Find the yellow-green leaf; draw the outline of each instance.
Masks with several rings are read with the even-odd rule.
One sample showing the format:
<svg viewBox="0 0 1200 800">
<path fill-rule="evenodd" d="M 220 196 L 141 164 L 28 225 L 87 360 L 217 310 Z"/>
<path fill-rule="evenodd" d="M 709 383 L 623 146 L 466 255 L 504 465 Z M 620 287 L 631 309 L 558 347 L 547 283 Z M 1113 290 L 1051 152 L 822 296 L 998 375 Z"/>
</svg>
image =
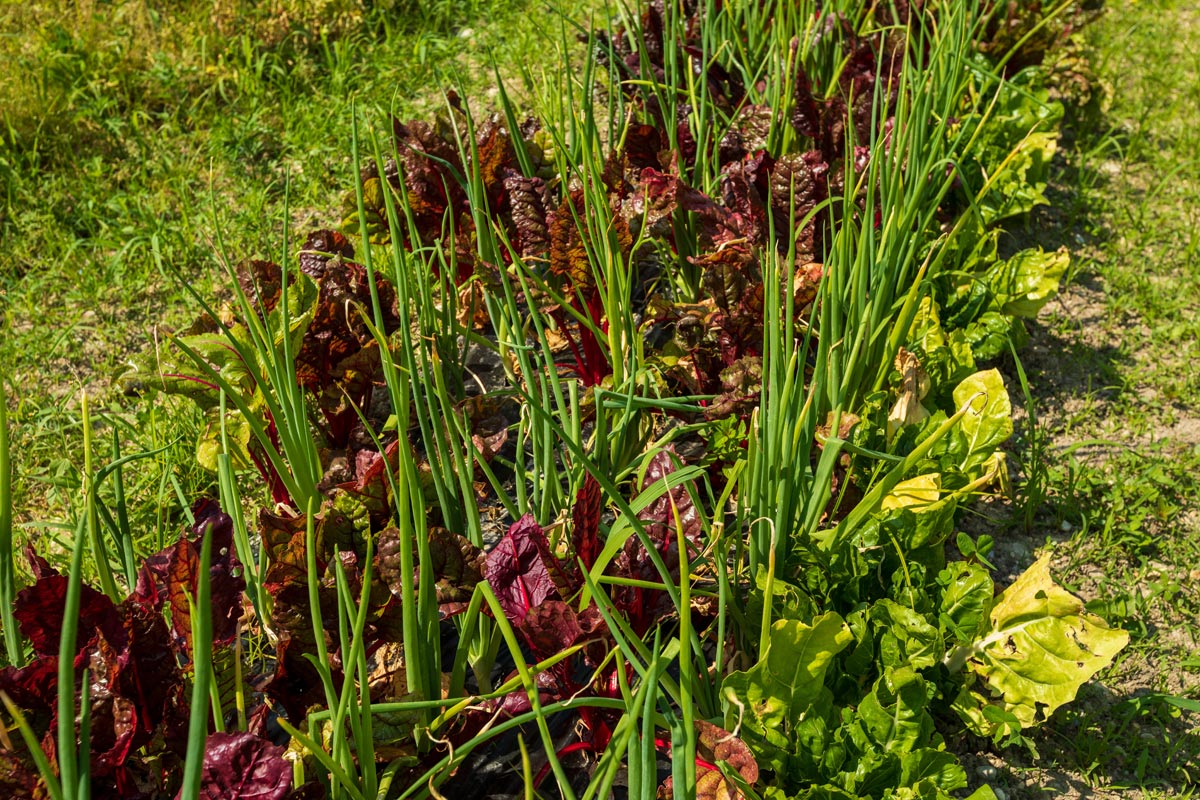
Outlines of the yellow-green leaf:
<svg viewBox="0 0 1200 800">
<path fill-rule="evenodd" d="M 722 683 L 722 694 L 727 710 L 727 729 L 738 725 L 769 740 L 786 735 L 784 728 L 800 721 L 823 689 L 826 671 L 833 658 L 853 640 L 853 635 L 841 617 L 834 612 L 817 617 L 810 626 L 796 620 L 780 620 L 771 625 L 769 643 L 759 662 L 748 670 L 731 673 Z"/>
<path fill-rule="evenodd" d="M 990 455 L 992 451 L 1011 436 L 1013 430 L 1011 402 L 998 369 L 977 372 L 965 379 L 954 389 L 953 398 L 957 408 L 967 407 L 967 412 L 962 419 L 963 430 L 968 442 L 968 452 L 973 456 Z"/>
<path fill-rule="evenodd" d="M 946 658 L 951 667 L 964 664 L 981 678 L 995 699 L 1026 728 L 1049 717 L 1056 709 L 1074 699 L 1079 688 L 1107 665 L 1128 642 L 1127 632 L 1110 628 L 1103 619 L 1086 611 L 1082 601 L 1056 584 L 1050 576 L 1048 554 L 1034 564 L 998 597 L 990 613 L 990 628 L 973 643 L 958 648 Z"/>
</svg>

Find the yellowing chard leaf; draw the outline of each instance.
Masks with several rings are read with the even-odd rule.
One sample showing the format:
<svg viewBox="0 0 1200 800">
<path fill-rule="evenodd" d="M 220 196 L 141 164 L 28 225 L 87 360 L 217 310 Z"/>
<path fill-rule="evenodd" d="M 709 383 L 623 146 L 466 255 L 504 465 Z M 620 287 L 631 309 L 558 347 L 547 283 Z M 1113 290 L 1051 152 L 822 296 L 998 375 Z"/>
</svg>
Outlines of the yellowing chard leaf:
<svg viewBox="0 0 1200 800">
<path fill-rule="evenodd" d="M 962 419 L 962 428 L 968 442 L 968 452 L 973 456 L 979 455 L 990 456 L 992 450 L 1009 438 L 1013 431 L 1011 402 L 998 370 L 994 369 L 975 373 L 960 383 L 952 394 L 957 408 L 969 407 Z"/>
<path fill-rule="evenodd" d="M 238 471 L 253 469 L 254 465 L 250 450 L 252 431 L 241 412 L 235 409 L 226 411 L 224 425 L 228 443 L 228 449 L 233 468 Z M 219 407 L 212 407 L 205 412 L 206 428 L 197 443 L 196 458 L 201 467 L 212 472 L 218 472 L 218 457 L 224 450 L 222 438 L 222 421 Z"/>
<path fill-rule="evenodd" d="M 958 647 L 948 655 L 946 662 L 953 671 L 964 664 L 984 680 L 1007 714 L 1013 715 L 1026 728 L 1050 716 L 1058 707 L 1073 700 L 1080 686 L 1109 664 L 1128 641 L 1127 632 L 1110 628 L 1102 619 L 1086 611 L 1081 600 L 1055 584 L 1049 573 L 1049 555 L 1044 555 L 998 598 L 990 613 L 990 627 L 983 637 L 970 644 Z M 980 722 L 978 715 L 963 715 L 968 724 Z"/>
<path fill-rule="evenodd" d="M 941 493 L 941 476 L 937 473 L 931 473 L 900 482 L 883 498 L 880 509 L 885 510 L 908 507 L 915 511 L 938 501 Z"/>
<path fill-rule="evenodd" d="M 1005 161 L 1000 172 L 992 176 L 991 187 L 981 202 L 985 222 L 989 224 L 1001 219 L 1029 212 L 1035 206 L 1049 204 L 1044 194 L 1049 165 L 1057 147 L 1057 132 L 1051 133 L 1031 133 L 1016 147 Z"/>
</svg>

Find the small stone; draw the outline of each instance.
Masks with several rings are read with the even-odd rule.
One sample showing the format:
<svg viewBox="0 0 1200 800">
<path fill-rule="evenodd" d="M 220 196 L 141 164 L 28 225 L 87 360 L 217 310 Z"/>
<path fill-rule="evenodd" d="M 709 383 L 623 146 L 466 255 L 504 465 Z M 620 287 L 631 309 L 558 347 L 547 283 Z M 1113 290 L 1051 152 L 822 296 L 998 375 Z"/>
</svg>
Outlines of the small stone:
<svg viewBox="0 0 1200 800">
<path fill-rule="evenodd" d="M 993 792 L 997 800 L 1007 800 L 1007 794 L 1004 790 L 997 788 L 993 788 Z"/>
<path fill-rule="evenodd" d="M 997 768 L 989 764 L 979 765 L 977 772 L 983 779 L 990 779 L 995 777 L 997 773 Z"/>
<path fill-rule="evenodd" d="M 1060 526 L 1060 530 L 1064 533 L 1069 533 L 1073 528 L 1072 524 L 1069 521 L 1063 520 Z"/>
</svg>

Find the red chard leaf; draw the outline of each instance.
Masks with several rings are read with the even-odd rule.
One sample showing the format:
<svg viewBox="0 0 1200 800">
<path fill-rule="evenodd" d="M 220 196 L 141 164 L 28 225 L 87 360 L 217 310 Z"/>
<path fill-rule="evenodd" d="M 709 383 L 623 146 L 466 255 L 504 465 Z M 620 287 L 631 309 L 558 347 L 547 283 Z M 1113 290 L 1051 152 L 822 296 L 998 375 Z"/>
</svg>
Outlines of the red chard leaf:
<svg viewBox="0 0 1200 800">
<path fill-rule="evenodd" d="M 212 733 L 207 737 L 201 780 L 200 797 L 206 800 L 283 800 L 291 790 L 292 767 L 283 757 L 284 750 L 250 733 Z"/>
<path fill-rule="evenodd" d="M 510 169 L 504 173 L 503 186 L 515 232 L 517 248 L 521 256 L 526 259 L 544 255 L 550 247 L 549 231 L 547 225 L 547 214 L 549 197 L 545 181 L 539 177 L 524 177 L 520 172 Z"/>
<path fill-rule="evenodd" d="M 87 660 L 91 709 L 91 762 L 93 776 L 106 776 L 121 768 L 131 752 L 139 726 L 137 706 L 132 700 L 118 693 L 123 666 L 122 661 L 128 659 L 128 653 L 119 654 L 102 635 L 97 635 L 88 646 Z"/>
<path fill-rule="evenodd" d="M 301 270 L 311 278 L 318 279 L 322 277 L 329 266 L 338 266 L 342 260 L 351 260 L 354 255 L 354 248 L 344 235 L 336 231 L 322 229 L 310 233 L 306 239 L 298 258 Z"/>
<path fill-rule="evenodd" d="M 43 796 L 41 789 L 43 785 L 33 761 L 20 757 L 25 754 L 6 749 L 0 749 L 0 791 L 6 797 L 16 800 L 34 800 Z"/>
<path fill-rule="evenodd" d="M 583 637 L 584 632 L 572 608 L 561 599 L 549 599 L 529 610 L 524 620 L 519 624 L 518 629 L 539 659 L 548 657 L 558 653 L 573 645 Z"/>
<path fill-rule="evenodd" d="M 0 690 L 9 696 L 17 706 L 27 711 L 50 712 L 56 708 L 57 692 L 56 688 L 58 660 L 55 656 L 36 657 L 31 663 L 23 667 L 7 666 L 0 670 Z"/>
<path fill-rule="evenodd" d="M 484 574 L 511 623 L 518 626 L 523 623 L 530 610 L 550 598 L 557 596 L 557 589 L 543 554 L 549 555 L 545 535 L 532 516 L 527 514 L 511 526 L 508 533 L 487 556 Z"/>
<path fill-rule="evenodd" d="M 37 656 L 58 656 L 69 578 L 62 575 L 49 575 L 17 593 L 13 614 L 24 637 L 29 640 Z M 108 597 L 84 584 L 81 591 L 77 641 L 85 643 L 95 630 L 103 630 L 110 640 L 121 641 L 124 636 L 116 608 Z"/>
<path fill-rule="evenodd" d="M 700 520 L 691 496 L 683 485 L 673 488 L 653 501 L 639 516 L 647 525 L 647 532 L 652 540 L 663 542 L 667 546 L 677 543 L 677 526 L 681 527 L 684 536 L 689 544 L 699 547 L 701 534 Z M 655 454 L 648 465 L 642 484 L 642 491 L 650 489 L 661 482 L 677 469 L 674 450 L 666 449 Z"/>
<path fill-rule="evenodd" d="M 600 550 L 599 539 L 599 525 L 602 506 L 602 494 L 600 486 L 591 473 L 587 473 L 576 498 L 572 513 L 573 523 L 573 547 L 576 557 L 582 560 L 585 568 L 590 569 L 594 564 Z"/>
<path fill-rule="evenodd" d="M 61 574 L 52 567 L 46 559 L 38 555 L 31 544 L 27 543 L 24 548 L 24 552 L 26 559 L 30 566 L 30 572 L 35 581 L 41 578 Z"/>
</svg>

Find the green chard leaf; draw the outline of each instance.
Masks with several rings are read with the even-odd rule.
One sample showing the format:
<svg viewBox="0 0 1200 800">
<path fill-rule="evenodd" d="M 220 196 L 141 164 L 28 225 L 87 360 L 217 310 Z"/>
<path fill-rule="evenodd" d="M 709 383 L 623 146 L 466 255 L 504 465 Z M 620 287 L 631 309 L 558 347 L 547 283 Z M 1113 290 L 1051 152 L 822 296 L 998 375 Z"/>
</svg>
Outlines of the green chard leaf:
<svg viewBox="0 0 1200 800">
<path fill-rule="evenodd" d="M 919 613 L 892 600 L 882 599 L 875 604 L 871 612 L 871 617 L 879 629 L 879 654 L 883 665 L 888 668 L 910 667 L 914 669 L 922 669 L 932 666 L 944 656 L 944 646 L 941 633 L 935 628 Z"/>
<path fill-rule="evenodd" d="M 995 297 L 995 301 L 1005 315 L 1032 319 L 1057 294 L 1060 282 L 1070 263 L 1070 257 L 1067 248 L 1063 247 L 1049 254 L 1040 248 L 1023 250 L 1006 261 L 999 262 L 990 269 L 985 277 Z"/>
<path fill-rule="evenodd" d="M 1008 393 L 998 370 L 994 369 L 975 373 L 960 383 L 952 393 L 957 408 L 970 407 L 962 419 L 962 428 L 967 439 L 971 462 L 980 462 L 987 459 L 996 448 L 1010 437 L 1013 431 L 1012 410 Z"/>
<path fill-rule="evenodd" d="M 942 597 L 939 618 L 939 624 L 944 633 L 950 634 L 961 643 L 970 642 L 975 638 L 986 618 L 988 607 L 994 595 L 993 581 L 987 571 L 981 565 L 965 562 L 957 562 L 949 566 L 938 578 L 946 587 Z"/>
<path fill-rule="evenodd" d="M 929 743 L 934 731 L 932 718 L 926 710 L 932 687 L 917 671 L 909 667 L 886 668 L 884 674 L 877 679 L 874 686 L 858 706 L 857 719 L 850 728 L 850 736 L 861 752 L 866 753 L 876 750 L 901 755 L 913 752 Z"/>
<path fill-rule="evenodd" d="M 953 754 L 930 748 L 921 748 L 902 757 L 900 782 L 902 786 L 917 786 L 926 782 L 943 791 L 951 791 L 967 787 L 967 775 Z"/>
<path fill-rule="evenodd" d="M 739 725 L 745 740 L 777 768 L 784 765 L 783 754 L 793 749 L 790 729 L 804 722 L 811 707 L 818 701 L 825 687 L 826 672 L 834 657 L 852 642 L 853 636 L 842 618 L 834 612 L 818 617 L 809 625 L 793 620 L 780 620 L 771 625 L 769 642 L 758 663 L 748 670 L 733 672 L 722 683 L 722 696 L 726 710 L 726 729 L 736 730 Z"/>
</svg>

